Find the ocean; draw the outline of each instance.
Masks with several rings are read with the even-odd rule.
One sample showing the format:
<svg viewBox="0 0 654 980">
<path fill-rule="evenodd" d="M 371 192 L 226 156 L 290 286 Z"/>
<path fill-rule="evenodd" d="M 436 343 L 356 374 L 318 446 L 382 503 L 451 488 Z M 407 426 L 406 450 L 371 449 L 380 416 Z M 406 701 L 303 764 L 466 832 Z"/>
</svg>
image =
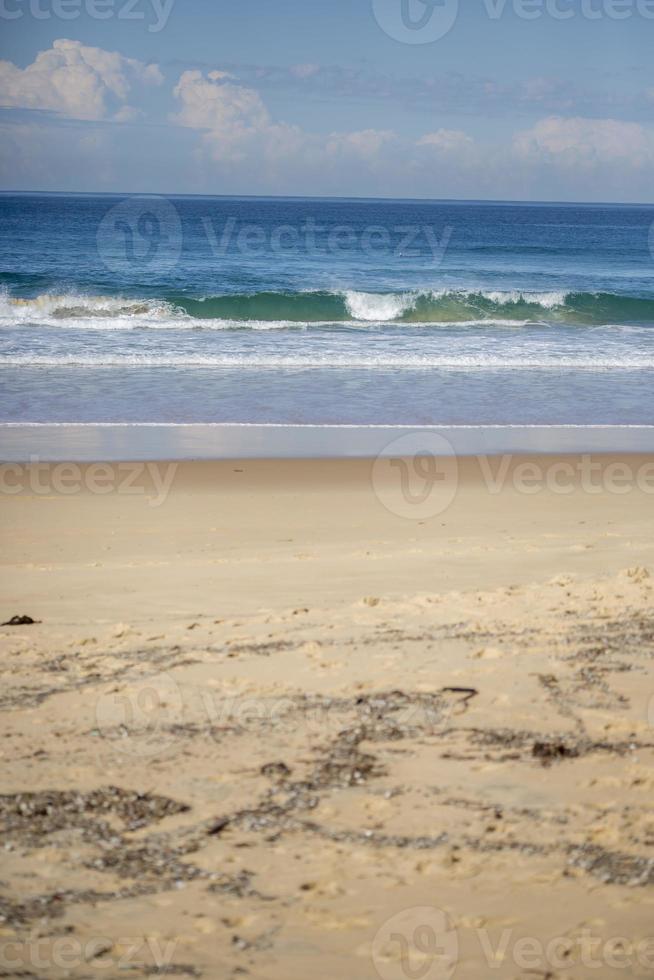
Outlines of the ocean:
<svg viewBox="0 0 654 980">
<path fill-rule="evenodd" d="M 199 197 L 142 197 L 5 194 L 0 195 L 0 422 L 53 422 L 262 423 L 335 425 L 620 425 L 654 423 L 654 207 L 597 205 Z"/>
</svg>

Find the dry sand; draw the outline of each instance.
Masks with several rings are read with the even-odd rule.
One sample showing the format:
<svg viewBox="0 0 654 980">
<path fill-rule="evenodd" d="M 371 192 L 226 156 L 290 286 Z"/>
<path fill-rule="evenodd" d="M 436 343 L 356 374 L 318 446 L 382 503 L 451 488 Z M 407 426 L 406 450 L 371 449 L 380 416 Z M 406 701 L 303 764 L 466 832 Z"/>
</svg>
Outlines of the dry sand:
<svg viewBox="0 0 654 980">
<path fill-rule="evenodd" d="M 2 795 L 0 799 L 0 976 L 53 978 L 169 976 L 308 980 L 648 977 L 654 975 L 654 646 L 652 494 L 638 487 L 616 494 L 611 459 L 599 459 L 601 491 L 555 492 L 554 460 L 540 457 L 550 488 L 521 493 L 513 460 L 500 493 L 490 493 L 476 460 L 462 461 L 452 504 L 452 462 L 445 462 L 436 494 L 421 494 L 420 473 L 370 461 L 185 463 L 177 467 L 169 494 L 161 503 L 147 471 L 118 493 L 72 492 L 76 470 L 67 473 L 68 494 L 46 470 L 36 485 L 25 469 L 4 470 L 4 487 L 25 485 L 23 493 L 2 493 L 2 619 L 24 613 L 41 622 L 0 629 L 2 684 Z M 622 458 L 636 475 L 653 460 Z"/>
</svg>

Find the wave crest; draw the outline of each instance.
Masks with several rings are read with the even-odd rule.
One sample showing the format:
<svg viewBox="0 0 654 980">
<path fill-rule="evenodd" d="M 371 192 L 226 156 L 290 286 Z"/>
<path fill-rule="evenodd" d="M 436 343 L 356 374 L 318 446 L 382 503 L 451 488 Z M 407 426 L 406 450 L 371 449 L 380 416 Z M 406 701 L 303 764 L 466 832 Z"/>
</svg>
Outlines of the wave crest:
<svg viewBox="0 0 654 980">
<path fill-rule="evenodd" d="M 3 292 L 0 296 L 0 320 L 8 319 L 18 322 L 30 322 L 36 320 L 49 320 L 104 319 L 108 320 L 128 318 L 150 319 L 161 322 L 174 315 L 175 311 L 168 301 L 153 299 L 131 299 L 122 297 L 102 296 L 90 296 L 72 293 L 59 295 L 46 293 L 32 298 L 11 297 Z"/>
<path fill-rule="evenodd" d="M 227 294 L 194 299 L 177 293 L 158 298 L 43 294 L 26 300 L 0 294 L 0 323 L 7 325 L 39 324 L 114 329 L 140 327 L 186 329 L 199 327 L 269 329 L 276 327 L 338 324 L 365 325 L 386 323 L 432 325 L 506 323 L 518 326 L 533 322 L 546 322 L 588 325 L 647 323 L 654 325 L 654 297 L 639 297 L 602 293 L 556 291 L 544 292 L 516 290 L 462 290 L 443 289 L 397 292 L 338 291 L 260 292 L 248 294 Z"/>
</svg>

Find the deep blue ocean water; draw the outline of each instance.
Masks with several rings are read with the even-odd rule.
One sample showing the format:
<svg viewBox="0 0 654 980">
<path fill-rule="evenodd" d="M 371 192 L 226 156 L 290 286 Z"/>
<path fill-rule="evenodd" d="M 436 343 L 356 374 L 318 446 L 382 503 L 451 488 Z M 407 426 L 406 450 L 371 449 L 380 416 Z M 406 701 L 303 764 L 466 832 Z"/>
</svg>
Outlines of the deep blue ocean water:
<svg viewBox="0 0 654 980">
<path fill-rule="evenodd" d="M 102 421 L 391 423 L 539 423 L 584 424 L 654 423 L 654 207 L 287 199 L 169 198 L 0 194 L 0 421 Z"/>
</svg>

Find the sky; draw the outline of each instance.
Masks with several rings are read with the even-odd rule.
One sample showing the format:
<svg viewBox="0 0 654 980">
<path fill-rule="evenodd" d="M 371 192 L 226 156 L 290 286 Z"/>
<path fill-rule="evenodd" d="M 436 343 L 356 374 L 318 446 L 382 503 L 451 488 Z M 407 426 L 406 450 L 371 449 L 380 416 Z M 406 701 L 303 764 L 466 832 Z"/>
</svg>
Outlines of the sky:
<svg viewBox="0 0 654 980">
<path fill-rule="evenodd" d="M 0 189 L 175 194 L 283 195 L 558 201 L 654 202 L 654 0 L 50 0 L 0 0 Z"/>
</svg>

